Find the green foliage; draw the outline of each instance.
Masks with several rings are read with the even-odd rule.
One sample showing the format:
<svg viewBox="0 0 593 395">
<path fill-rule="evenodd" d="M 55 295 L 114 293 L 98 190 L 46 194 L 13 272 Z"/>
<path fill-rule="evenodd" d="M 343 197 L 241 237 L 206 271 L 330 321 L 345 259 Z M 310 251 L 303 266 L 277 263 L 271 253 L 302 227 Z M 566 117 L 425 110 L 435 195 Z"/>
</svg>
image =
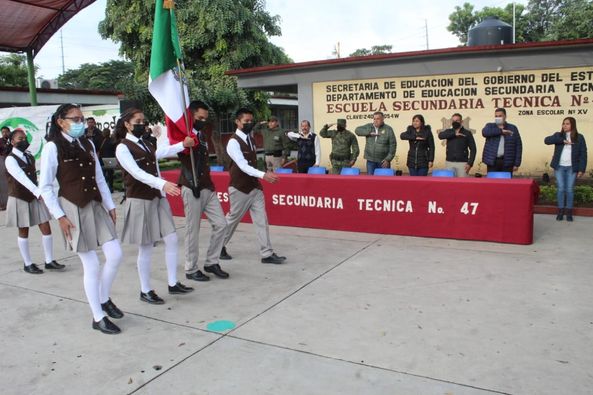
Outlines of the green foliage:
<svg viewBox="0 0 593 395">
<path fill-rule="evenodd" d="M 515 4 L 515 21 L 516 42 L 527 42 L 585 38 L 593 37 L 593 2 L 586 0 L 530 0 L 526 8 L 523 4 Z M 504 7 L 485 7 L 480 10 L 475 10 L 473 5 L 465 2 L 462 7 L 456 6 L 453 13 L 449 15 L 450 24 L 447 29 L 459 38 L 461 43 L 467 43 L 467 34 L 471 28 L 489 16 L 497 16 L 501 21 L 512 24 L 513 19 L 513 6 L 511 2 Z"/>
<path fill-rule="evenodd" d="M 222 116 L 240 106 L 251 104 L 256 110 L 265 111 L 267 96 L 247 93 L 238 87 L 235 78 L 224 74 L 227 70 L 291 62 L 282 49 L 270 43 L 267 37 L 280 35 L 279 17 L 270 15 L 265 9 L 265 2 L 261 0 L 178 0 L 176 4 L 176 13 L 180 40 L 192 98 L 200 98 L 209 104 L 218 115 Z M 107 0 L 106 19 L 99 24 L 99 30 L 103 38 L 108 38 L 120 43 L 120 52 L 134 63 L 138 85 L 146 81 L 149 67 L 155 2 L 151 0 Z M 136 87 L 124 92 L 130 98 L 139 99 L 153 103 L 145 106 L 146 115 L 153 120 L 162 118 L 162 114 L 150 98 L 146 89 Z"/>
<path fill-rule="evenodd" d="M 11 53 L 11 54 L 0 56 L 0 86 L 5 87 L 28 87 L 28 76 L 26 56 L 19 54 Z M 34 69 L 38 69 L 36 65 Z"/>
<path fill-rule="evenodd" d="M 66 72 L 58 77 L 58 83 L 61 88 L 88 89 L 121 90 L 128 87 L 130 80 L 133 80 L 134 72 L 134 65 L 130 62 L 118 60 L 112 60 L 98 64 L 82 64 L 79 68 L 66 71 Z"/>
<path fill-rule="evenodd" d="M 574 200 L 575 204 L 588 204 L 593 203 L 593 186 L 589 185 L 578 185 L 574 187 Z M 556 202 L 557 198 L 556 194 L 557 192 L 557 187 L 554 185 L 541 185 L 540 188 L 539 200 L 543 202 Z"/>
<path fill-rule="evenodd" d="M 383 54 L 391 53 L 391 51 L 393 47 L 392 45 L 374 45 L 376 46 L 372 46 L 370 49 L 364 48 L 358 49 L 353 52 L 349 56 L 353 57 L 354 56 L 365 56 Z"/>
</svg>

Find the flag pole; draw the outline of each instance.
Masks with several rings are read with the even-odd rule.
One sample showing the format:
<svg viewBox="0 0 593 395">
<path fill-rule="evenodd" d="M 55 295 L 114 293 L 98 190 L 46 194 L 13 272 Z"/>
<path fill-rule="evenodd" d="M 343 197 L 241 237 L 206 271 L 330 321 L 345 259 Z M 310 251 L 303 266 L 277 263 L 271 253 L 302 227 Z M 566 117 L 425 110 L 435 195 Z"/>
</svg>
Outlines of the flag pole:
<svg viewBox="0 0 593 395">
<path fill-rule="evenodd" d="M 184 88 L 184 84 L 185 70 L 181 61 L 177 56 L 177 66 L 178 70 L 180 87 L 180 91 L 183 107 L 184 116 L 186 128 L 187 136 L 191 137 L 192 124 L 190 121 L 189 115 L 187 110 L 188 106 L 186 100 Z M 195 169 L 195 159 L 193 147 L 189 147 L 193 184 L 195 189 L 198 185 L 198 180 Z M 164 7 L 168 8 L 171 15 L 172 20 L 176 19 L 175 18 L 174 13 L 174 1 L 164 1 Z M 177 43 L 180 49 L 179 39 L 176 34 Z M 189 92 L 189 86 L 188 88 L 188 94 Z"/>
</svg>

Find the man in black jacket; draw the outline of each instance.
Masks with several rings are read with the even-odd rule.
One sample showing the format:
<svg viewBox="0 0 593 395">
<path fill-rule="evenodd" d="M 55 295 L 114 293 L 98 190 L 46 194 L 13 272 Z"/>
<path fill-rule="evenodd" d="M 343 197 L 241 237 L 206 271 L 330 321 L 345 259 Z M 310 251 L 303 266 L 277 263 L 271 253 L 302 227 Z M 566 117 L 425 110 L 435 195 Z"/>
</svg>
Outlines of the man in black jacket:
<svg viewBox="0 0 593 395">
<path fill-rule="evenodd" d="M 467 177 L 471 168 L 474 163 L 476 155 L 476 145 L 472 133 L 463 127 L 463 120 L 461 114 L 456 113 L 451 117 L 452 124 L 452 128 L 440 132 L 438 136 L 440 140 L 447 140 L 446 145 L 446 167 L 454 170 L 457 177 Z"/>
</svg>

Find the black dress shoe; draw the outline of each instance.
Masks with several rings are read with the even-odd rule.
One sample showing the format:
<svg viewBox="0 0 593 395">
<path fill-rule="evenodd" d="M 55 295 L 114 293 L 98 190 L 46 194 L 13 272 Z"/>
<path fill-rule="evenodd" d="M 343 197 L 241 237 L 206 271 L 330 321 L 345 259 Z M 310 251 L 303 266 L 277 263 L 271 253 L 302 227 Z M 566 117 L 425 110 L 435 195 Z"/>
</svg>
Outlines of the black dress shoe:
<svg viewBox="0 0 593 395">
<path fill-rule="evenodd" d="M 566 209 L 566 220 L 569 222 L 573 222 L 573 216 L 572 214 L 573 210 L 571 209 Z"/>
<path fill-rule="evenodd" d="M 121 329 L 107 318 L 108 317 L 104 317 L 103 319 L 98 322 L 93 321 L 92 326 L 93 329 L 98 330 L 105 334 L 119 334 L 121 331 Z"/>
<path fill-rule="evenodd" d="M 112 299 L 108 299 L 108 301 L 104 303 L 101 304 L 103 311 L 107 313 L 109 317 L 117 319 L 123 318 L 124 314 L 111 300 Z"/>
<path fill-rule="evenodd" d="M 199 270 L 194 273 L 188 274 L 186 274 L 186 279 L 188 279 L 198 281 L 209 281 L 210 279 L 209 277 L 204 274 Z"/>
<path fill-rule="evenodd" d="M 152 290 L 147 293 L 140 292 L 140 300 L 146 302 L 150 304 L 164 304 L 165 302 L 164 300 L 157 295 L 154 291 L 155 290 Z"/>
<path fill-rule="evenodd" d="M 285 262 L 286 258 L 284 257 L 279 256 L 274 253 L 270 256 L 265 258 L 260 259 L 262 263 L 271 264 L 281 264 Z"/>
<path fill-rule="evenodd" d="M 50 270 L 63 270 L 65 267 L 65 265 L 61 264 L 60 265 L 57 261 L 53 260 L 52 262 L 46 263 L 45 264 L 45 269 Z"/>
<path fill-rule="evenodd" d="M 558 221 L 562 221 L 564 218 L 564 209 L 559 209 L 557 215 L 556 220 Z"/>
<path fill-rule="evenodd" d="M 221 268 L 219 264 L 215 264 L 215 265 L 204 266 L 204 271 L 211 273 L 218 277 L 218 278 L 225 279 L 229 278 L 229 274 L 223 270 Z"/>
<path fill-rule="evenodd" d="M 219 259 L 226 260 L 230 260 L 233 258 L 227 252 L 226 247 L 224 246 L 221 251 L 219 258 Z"/>
<path fill-rule="evenodd" d="M 24 271 L 31 274 L 42 274 L 43 272 L 43 270 L 39 268 L 36 264 L 32 263 L 30 266 L 24 265 Z"/>
<path fill-rule="evenodd" d="M 188 287 L 179 282 L 178 282 L 173 286 L 168 286 L 168 290 L 169 294 L 184 294 L 188 293 L 193 292 L 194 288 L 190 287 Z"/>
</svg>

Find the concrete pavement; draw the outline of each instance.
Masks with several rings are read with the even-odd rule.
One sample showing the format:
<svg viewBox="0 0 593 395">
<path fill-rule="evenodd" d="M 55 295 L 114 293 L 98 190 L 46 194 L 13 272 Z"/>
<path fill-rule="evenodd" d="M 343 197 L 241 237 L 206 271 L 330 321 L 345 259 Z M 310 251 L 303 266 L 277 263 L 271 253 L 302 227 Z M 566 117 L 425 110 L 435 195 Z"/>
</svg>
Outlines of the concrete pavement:
<svg viewBox="0 0 593 395">
<path fill-rule="evenodd" d="M 593 263 L 593 218 L 577 217 L 574 223 L 557 223 L 552 216 L 538 215 L 535 219 L 535 243 L 525 246 L 275 227 L 270 228 L 275 250 L 289 258 L 285 265 L 261 265 L 252 225 L 242 223 L 227 249 L 236 259 L 221 262 L 232 278 L 199 283 L 185 280 L 180 264 L 179 280 L 197 289 L 184 297 L 167 295 L 163 245 L 154 249 L 153 286 L 167 304 L 157 307 L 139 301 L 139 283 L 135 265 L 136 249 L 124 245 L 124 258 L 111 297 L 127 316 L 116 321 L 124 333 L 109 337 L 91 329 L 91 317 L 82 286 L 82 267 L 76 255 L 64 252 L 56 223 L 52 223 L 57 259 L 68 266 L 64 273 L 24 274 L 16 242 L 16 229 L 0 228 L 0 294 L 1 328 L 0 394 L 487 394 L 590 394 L 593 387 Z M 34 263 L 43 260 L 38 229 L 30 233 Z M 207 324 L 220 320 L 231 320 L 237 327 L 221 333 L 207 330 Z M 204 221 L 200 254 L 203 258 L 210 228 Z M 177 218 L 181 265 L 184 219 Z"/>
</svg>

